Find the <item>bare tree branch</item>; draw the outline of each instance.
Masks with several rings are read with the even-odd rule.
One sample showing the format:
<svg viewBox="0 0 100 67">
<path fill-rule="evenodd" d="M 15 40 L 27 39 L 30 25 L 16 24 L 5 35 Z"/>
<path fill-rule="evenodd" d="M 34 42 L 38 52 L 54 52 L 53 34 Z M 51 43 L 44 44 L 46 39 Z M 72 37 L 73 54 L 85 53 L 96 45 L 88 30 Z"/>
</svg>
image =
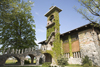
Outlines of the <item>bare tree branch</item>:
<svg viewBox="0 0 100 67">
<path fill-rule="evenodd" d="M 100 16 L 99 14 L 95 12 L 92 8 L 85 3 L 84 2 L 83 0 L 82 2 L 85 6 L 92 14 L 96 16 Z"/>
<path fill-rule="evenodd" d="M 79 12 L 81 14 L 88 20 L 91 22 L 95 22 L 91 20 L 85 15 L 85 13 L 84 15 L 82 11 L 78 11 L 75 7 L 75 10 Z"/>
</svg>

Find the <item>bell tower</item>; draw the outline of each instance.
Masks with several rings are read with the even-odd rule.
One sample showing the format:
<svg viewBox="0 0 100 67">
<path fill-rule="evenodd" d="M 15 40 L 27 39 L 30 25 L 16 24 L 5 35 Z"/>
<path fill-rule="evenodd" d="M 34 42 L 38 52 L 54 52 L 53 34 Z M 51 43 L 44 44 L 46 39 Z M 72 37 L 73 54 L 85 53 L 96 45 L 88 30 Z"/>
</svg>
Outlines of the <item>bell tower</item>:
<svg viewBox="0 0 100 67">
<path fill-rule="evenodd" d="M 59 28 L 60 24 L 59 23 L 59 14 L 62 10 L 59 8 L 55 6 L 52 6 L 50 9 L 45 15 L 47 18 L 47 24 L 46 29 L 47 27 L 47 33 L 46 40 L 48 40 L 48 39 L 52 33 L 55 33 L 55 36 L 58 32 L 60 35 Z"/>
<path fill-rule="evenodd" d="M 46 25 L 47 31 L 46 40 L 39 43 L 40 44 L 42 44 L 42 51 L 45 55 L 47 52 L 48 56 L 47 54 L 48 60 L 45 61 L 49 62 L 47 61 L 52 62 L 53 66 L 55 64 L 57 64 L 57 59 L 59 55 L 60 57 L 61 51 L 61 44 L 60 40 L 61 42 L 60 38 L 59 25 L 60 27 L 59 20 L 59 14 L 62 10 L 59 8 L 55 6 L 52 6 L 50 9 L 45 15 L 47 18 L 47 27 Z M 49 56 L 50 55 L 52 56 Z"/>
</svg>

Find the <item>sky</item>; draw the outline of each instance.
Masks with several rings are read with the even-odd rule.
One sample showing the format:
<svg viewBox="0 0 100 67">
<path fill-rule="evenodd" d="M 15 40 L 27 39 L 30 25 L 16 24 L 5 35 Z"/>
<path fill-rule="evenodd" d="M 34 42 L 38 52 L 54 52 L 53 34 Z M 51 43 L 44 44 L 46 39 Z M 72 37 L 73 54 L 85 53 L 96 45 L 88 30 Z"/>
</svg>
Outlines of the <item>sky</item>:
<svg viewBox="0 0 100 67">
<path fill-rule="evenodd" d="M 69 31 L 84 25 L 90 23 L 88 20 L 84 19 L 83 20 L 83 16 L 77 12 L 74 8 L 76 6 L 78 8 L 80 8 L 80 2 L 79 4 L 78 0 L 32 0 L 30 1 L 34 2 L 32 9 L 31 13 L 32 11 L 32 16 L 34 16 L 33 20 L 34 18 L 36 26 L 36 27 L 35 31 L 36 29 L 36 39 L 37 39 L 36 43 L 38 43 L 42 41 L 46 40 L 46 31 L 47 21 L 47 17 L 43 16 L 50 10 L 48 9 L 52 6 L 56 6 L 60 8 L 61 9 L 63 10 L 59 13 L 60 27 L 60 32 L 61 34 Z"/>
</svg>

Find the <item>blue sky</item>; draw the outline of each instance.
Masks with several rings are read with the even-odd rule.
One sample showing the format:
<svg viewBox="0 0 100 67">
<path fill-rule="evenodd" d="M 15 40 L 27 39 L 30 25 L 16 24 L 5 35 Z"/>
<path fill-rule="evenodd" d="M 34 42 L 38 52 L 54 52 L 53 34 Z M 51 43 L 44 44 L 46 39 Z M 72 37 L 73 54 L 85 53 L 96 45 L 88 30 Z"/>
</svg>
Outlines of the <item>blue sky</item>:
<svg viewBox="0 0 100 67">
<path fill-rule="evenodd" d="M 45 14 L 50 10 L 48 9 L 52 6 L 56 6 L 60 8 L 61 10 L 62 8 L 62 12 L 59 13 L 60 25 L 61 25 L 60 28 L 60 32 L 61 34 L 71 30 L 79 27 L 89 23 L 89 21 L 82 18 L 82 15 L 77 12 L 74 8 L 75 5 L 77 8 L 80 8 L 80 3 L 76 0 L 32 0 L 30 1 L 34 2 L 34 7 L 32 7 L 32 14 L 34 17 L 35 22 L 36 26 L 36 34 L 37 42 L 36 40 L 37 43 L 46 39 L 46 29 L 47 21 L 47 17 L 44 16 L 44 14 Z"/>
</svg>

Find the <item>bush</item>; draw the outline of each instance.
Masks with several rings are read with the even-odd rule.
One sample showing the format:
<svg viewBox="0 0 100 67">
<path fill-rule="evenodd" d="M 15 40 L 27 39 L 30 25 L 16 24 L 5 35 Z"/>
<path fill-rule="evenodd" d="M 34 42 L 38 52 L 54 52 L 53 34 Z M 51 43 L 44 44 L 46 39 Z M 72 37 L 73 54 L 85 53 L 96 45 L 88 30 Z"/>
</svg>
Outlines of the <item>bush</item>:
<svg viewBox="0 0 100 67">
<path fill-rule="evenodd" d="M 86 57 L 82 58 L 82 64 L 83 66 L 89 64 L 87 65 L 92 66 L 92 62 L 89 58 L 88 56 L 84 56 Z"/>
<path fill-rule="evenodd" d="M 42 64 L 42 67 L 49 67 L 51 63 L 52 62 L 46 62 Z"/>
<path fill-rule="evenodd" d="M 30 64 L 30 63 L 27 59 L 26 61 L 25 59 L 24 64 Z"/>
<path fill-rule="evenodd" d="M 89 67 L 89 64 L 84 64 L 83 67 Z"/>
<path fill-rule="evenodd" d="M 60 55 L 62 56 L 58 57 L 57 61 L 59 66 L 64 67 L 64 66 L 68 65 L 68 58 L 64 57 L 66 56 Z"/>
</svg>

